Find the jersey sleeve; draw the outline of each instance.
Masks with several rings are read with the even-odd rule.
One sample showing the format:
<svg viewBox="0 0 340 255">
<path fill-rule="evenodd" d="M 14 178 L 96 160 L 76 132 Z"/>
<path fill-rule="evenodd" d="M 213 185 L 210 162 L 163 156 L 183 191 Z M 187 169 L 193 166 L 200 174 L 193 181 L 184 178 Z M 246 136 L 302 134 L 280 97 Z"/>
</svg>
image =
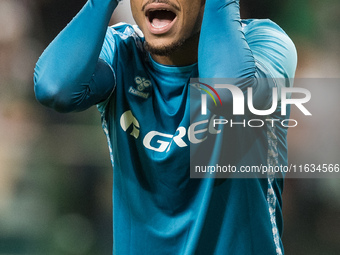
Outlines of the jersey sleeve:
<svg viewBox="0 0 340 255">
<path fill-rule="evenodd" d="M 114 79 L 114 86 L 113 86 L 110 94 L 103 100 L 97 103 L 97 107 L 100 112 L 103 112 L 110 99 L 112 94 L 113 94 L 116 84 L 117 80 L 116 79 L 116 72 L 114 69 L 114 62 L 116 50 L 117 46 L 116 47 L 116 42 L 110 30 L 112 28 L 108 28 L 103 45 L 103 46 L 100 53 L 99 59 L 105 62 L 111 69 Z"/>
<path fill-rule="evenodd" d="M 124 63 L 125 59 L 123 56 L 134 54 L 126 51 L 127 45 L 127 41 L 135 40 L 140 40 L 137 34 L 138 33 L 137 28 L 129 24 L 122 22 L 120 22 L 108 28 L 102 48 L 100 54 L 99 59 L 105 62 L 111 68 L 114 79 L 114 85 L 110 94 L 103 100 L 97 103 L 98 110 L 102 113 L 105 109 L 111 97 L 115 90 L 117 83 L 117 71 L 119 63 Z M 121 72 L 119 75 L 123 75 Z"/>
<path fill-rule="evenodd" d="M 211 79 L 222 78 L 226 79 L 241 90 L 244 95 L 249 92 L 248 88 L 252 89 L 252 98 L 254 107 L 260 110 L 267 109 L 271 106 L 273 99 L 273 88 L 278 87 L 278 95 L 277 100 L 280 100 L 280 88 L 284 86 L 288 87 L 292 85 L 292 81 L 289 79 L 294 77 L 296 65 L 296 51 L 293 43 L 282 29 L 274 23 L 269 20 L 249 20 L 244 22 L 240 19 L 239 4 L 239 0 L 207 0 L 205 7 L 200 38 L 198 56 L 199 79 Z M 220 107 L 214 108 L 213 103 L 208 101 L 208 108 L 213 110 L 214 114 L 225 115 L 229 114 L 229 110 L 224 109 L 232 109 L 233 103 L 233 93 L 227 89 L 223 88 L 215 88 L 221 99 L 221 101 L 225 107 Z"/>
<path fill-rule="evenodd" d="M 113 0 L 93 0 L 87 1 L 84 6 L 68 25 L 64 28 L 46 49 L 41 56 L 36 64 L 34 76 L 34 87 L 37 100 L 44 105 L 52 108 L 60 112 L 67 112 L 84 110 L 104 100 L 109 96 L 113 89 L 115 84 L 114 74 L 111 66 L 103 59 L 99 58 L 100 53 L 102 48 L 109 21 L 113 11 L 117 5 L 117 2 Z"/>
<path fill-rule="evenodd" d="M 253 54 L 256 64 L 265 68 L 268 72 L 266 76 L 274 79 L 285 78 L 294 78 L 297 61 L 297 53 L 293 42 L 283 30 L 276 24 L 268 19 L 263 20 L 254 20 L 248 21 L 244 29 L 245 36 L 249 46 Z"/>
<path fill-rule="evenodd" d="M 281 95 L 280 88 L 293 86 L 293 81 L 297 64 L 297 52 L 294 44 L 287 34 L 275 23 L 268 19 L 262 20 L 249 20 L 245 21 L 244 34 L 253 55 L 256 67 L 256 75 L 257 81 L 253 89 L 253 96 L 255 104 L 260 108 L 269 108 L 272 102 L 272 88 L 277 86 L 278 92 L 277 100 L 280 100 Z M 271 100 L 265 100 L 269 98 Z"/>
</svg>

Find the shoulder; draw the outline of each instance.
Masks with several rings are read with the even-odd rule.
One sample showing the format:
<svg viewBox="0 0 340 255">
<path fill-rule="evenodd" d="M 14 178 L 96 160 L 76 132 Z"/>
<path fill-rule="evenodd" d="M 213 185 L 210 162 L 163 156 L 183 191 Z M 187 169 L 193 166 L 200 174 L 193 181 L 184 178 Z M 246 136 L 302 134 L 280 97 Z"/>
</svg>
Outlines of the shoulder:
<svg viewBox="0 0 340 255">
<path fill-rule="evenodd" d="M 121 22 L 109 27 L 108 27 L 104 41 L 101 56 L 104 59 L 108 62 L 112 62 L 112 61 L 115 56 L 115 54 L 118 50 L 121 54 L 124 51 L 132 51 L 130 50 L 144 51 L 143 46 L 144 37 L 140 29 L 136 25 L 132 25 L 125 23 Z"/>
<path fill-rule="evenodd" d="M 270 43 L 271 41 L 275 41 L 290 48 L 291 50 L 295 49 L 294 43 L 292 41 L 283 29 L 279 25 L 272 21 L 268 19 L 250 19 L 246 20 L 242 20 L 242 25 L 243 31 L 246 37 L 249 42 L 247 43 L 255 43 L 255 41 L 259 41 L 263 43 L 266 42 Z"/>
<path fill-rule="evenodd" d="M 243 27 L 243 31 L 244 29 L 245 33 L 251 32 L 262 29 L 267 29 L 275 31 L 279 31 L 285 34 L 284 30 L 277 24 L 271 20 L 269 19 L 245 19 L 241 20 Z"/>
<path fill-rule="evenodd" d="M 256 61 L 260 63 L 266 67 L 274 78 L 294 78 L 297 61 L 297 52 L 294 43 L 281 27 L 269 19 L 252 19 L 250 20 L 242 20 L 244 34 L 249 46 L 252 51 Z"/>
<path fill-rule="evenodd" d="M 130 38 L 134 38 L 136 39 L 143 40 L 144 37 L 140 29 L 135 25 L 128 24 L 123 22 L 121 22 L 107 28 L 106 38 L 114 38 L 118 39 L 118 38 L 122 40 L 126 40 Z"/>
</svg>

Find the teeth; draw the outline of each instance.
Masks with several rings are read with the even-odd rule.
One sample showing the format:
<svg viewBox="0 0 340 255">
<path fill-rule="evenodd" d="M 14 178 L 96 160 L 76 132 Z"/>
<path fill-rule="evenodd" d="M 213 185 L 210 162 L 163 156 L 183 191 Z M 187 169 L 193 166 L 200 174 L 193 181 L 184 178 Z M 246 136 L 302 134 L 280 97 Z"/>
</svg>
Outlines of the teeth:
<svg viewBox="0 0 340 255">
<path fill-rule="evenodd" d="M 148 13 L 148 17 L 152 27 L 156 28 L 157 29 L 161 29 L 167 26 L 174 20 L 175 16 L 175 15 L 173 12 L 169 11 L 166 9 L 159 9 L 161 10 L 153 11 Z"/>
<path fill-rule="evenodd" d="M 159 26 L 152 24 L 154 23 L 151 23 L 152 27 L 157 28 L 162 28 L 168 25 L 169 24 L 157 25 Z"/>
</svg>

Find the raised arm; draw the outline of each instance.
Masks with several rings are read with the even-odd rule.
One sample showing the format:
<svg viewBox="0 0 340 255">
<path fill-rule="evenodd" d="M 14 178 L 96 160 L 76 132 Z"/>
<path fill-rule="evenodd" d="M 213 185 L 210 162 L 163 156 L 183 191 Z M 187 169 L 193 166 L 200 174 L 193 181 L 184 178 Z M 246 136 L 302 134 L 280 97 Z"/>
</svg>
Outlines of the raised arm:
<svg viewBox="0 0 340 255">
<path fill-rule="evenodd" d="M 260 20 L 246 21 L 243 25 L 240 19 L 239 4 L 239 0 L 206 0 L 206 3 L 199 44 L 198 63 L 200 78 L 237 78 L 236 84 L 245 94 L 248 86 L 253 87 L 254 103 L 259 109 L 270 107 L 272 100 L 272 87 L 292 86 L 291 81 L 287 78 L 294 78 L 297 59 L 295 47 L 293 43 L 283 30 L 274 23 L 269 20 Z M 227 89 L 217 89 L 225 106 L 232 106 L 233 97 Z"/>
<path fill-rule="evenodd" d="M 44 105 L 61 112 L 79 111 L 84 110 L 97 103 L 106 99 L 112 91 L 115 85 L 115 81 L 114 74 L 110 66 L 104 61 L 99 58 L 100 53 L 103 43 L 110 18 L 117 4 L 117 0 L 89 0 L 75 17 L 53 41 L 42 54 L 36 65 L 34 76 L 35 92 L 37 100 Z"/>
<path fill-rule="evenodd" d="M 201 31 L 198 60 L 199 74 L 201 78 L 252 78 L 255 74 L 255 63 L 254 58 L 243 33 L 240 17 L 239 4 L 239 0 L 206 0 L 204 15 Z"/>
</svg>

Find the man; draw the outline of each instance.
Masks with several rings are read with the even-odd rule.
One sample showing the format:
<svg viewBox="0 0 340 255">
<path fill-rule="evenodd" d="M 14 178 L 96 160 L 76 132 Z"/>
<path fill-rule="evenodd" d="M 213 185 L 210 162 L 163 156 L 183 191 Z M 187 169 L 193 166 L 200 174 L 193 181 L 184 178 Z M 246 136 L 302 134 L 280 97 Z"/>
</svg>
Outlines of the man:
<svg viewBox="0 0 340 255">
<path fill-rule="evenodd" d="M 107 136 L 114 171 L 113 190 L 114 254 L 284 254 L 280 237 L 282 233 L 281 195 L 282 179 L 270 178 L 237 179 L 231 178 L 218 182 L 212 178 L 189 179 L 190 152 L 189 147 L 197 139 L 190 130 L 189 88 L 190 78 L 232 78 L 251 79 L 247 82 L 238 84 L 243 91 L 249 86 L 253 88 L 257 103 L 264 109 L 270 105 L 272 86 L 291 86 L 288 80 L 283 83 L 280 79 L 294 76 L 296 65 L 296 52 L 293 44 L 285 33 L 276 25 L 268 20 L 254 20 L 240 21 L 239 1 L 225 0 L 131 0 L 131 9 L 138 27 L 122 24 L 107 28 L 110 17 L 117 4 L 116 0 L 90 0 L 49 46 L 38 61 L 35 72 L 35 94 L 40 102 L 61 112 L 80 111 L 97 104 L 102 116 L 103 129 Z M 286 128 L 267 126 L 258 131 L 225 132 L 221 149 L 230 141 L 228 152 L 212 149 L 208 153 L 212 158 L 219 157 L 236 164 L 287 164 Z M 230 102 L 230 95 L 219 90 L 221 102 L 227 106 Z M 268 82 L 257 82 L 263 77 Z M 221 143 L 215 142 L 217 148 Z"/>
</svg>

